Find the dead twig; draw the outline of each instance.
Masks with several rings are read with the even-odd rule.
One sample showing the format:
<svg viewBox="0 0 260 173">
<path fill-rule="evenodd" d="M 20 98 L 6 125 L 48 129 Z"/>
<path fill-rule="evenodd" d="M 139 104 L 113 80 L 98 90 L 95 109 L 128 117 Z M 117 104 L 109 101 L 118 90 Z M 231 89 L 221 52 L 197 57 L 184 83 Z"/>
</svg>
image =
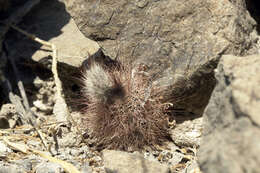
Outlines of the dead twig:
<svg viewBox="0 0 260 173">
<path fill-rule="evenodd" d="M 22 81 L 20 79 L 18 70 L 16 67 L 15 63 L 12 58 L 9 57 L 3 52 L 2 56 L 5 56 L 10 59 L 10 61 L 14 70 L 15 75 L 17 79 L 18 87 L 23 99 L 23 104 L 21 98 L 13 93 L 12 91 L 12 87 L 8 79 L 4 78 L 3 80 L 5 87 L 6 90 L 8 91 L 9 95 L 8 95 L 11 102 L 11 103 L 15 105 L 16 110 L 20 116 L 22 120 L 30 124 L 34 129 L 37 133 L 45 148 L 46 149 L 47 149 L 47 145 L 44 139 L 41 134 L 41 132 L 37 129 L 37 125 L 35 120 L 37 116 L 32 112 L 29 106 L 29 104 L 24 88 Z"/>
<path fill-rule="evenodd" d="M 54 108 L 54 113 L 58 121 L 66 121 L 69 116 L 70 115 L 64 98 L 62 92 L 62 85 L 60 80 L 58 76 L 57 67 L 57 49 L 55 45 L 46 41 L 43 40 L 31 34 L 30 34 L 23 30 L 19 28 L 14 25 L 11 25 L 12 28 L 28 37 L 29 38 L 35 41 L 52 49 L 52 59 L 53 57 L 52 64 L 52 72 L 54 77 L 54 81 L 56 86 L 57 95 L 56 96 L 56 102 Z M 48 148 L 46 144 L 42 138 L 41 136 L 40 130 L 39 132 L 33 123 L 32 124 L 33 126 L 37 132 L 41 139 L 46 149 Z M 22 97 L 26 100 L 25 102 L 25 106 L 29 111 L 29 104 L 26 104 L 28 101 L 25 94 L 25 93 L 21 92 L 21 95 L 26 97 Z M 23 86 L 21 83 L 19 89 L 23 90 Z M 16 68 L 14 64 L 14 69 Z M 15 71 L 17 72 L 17 68 Z M 73 121 L 72 117 L 71 120 Z M 29 120 L 31 120 L 30 117 Z M 56 110 L 55 108 L 56 105 Z"/>
<path fill-rule="evenodd" d="M 35 130 L 39 137 L 45 148 L 46 149 L 48 148 L 46 143 L 41 133 L 37 128 L 37 126 L 33 120 L 32 121 L 31 116 L 28 116 L 28 114 L 32 114 L 31 110 L 27 111 L 25 110 L 21 101 L 21 98 L 18 96 L 14 94 L 13 94 L 12 90 L 10 86 L 11 86 L 7 78 L 6 80 L 6 84 L 8 88 L 9 94 L 9 98 L 11 102 L 11 103 L 15 105 L 16 110 L 23 120 L 27 121 L 33 128 Z"/>
<path fill-rule="evenodd" d="M 19 75 L 19 73 L 12 58 L 9 58 L 15 73 L 18 82 L 17 82 L 19 90 L 23 99 L 23 104 L 22 104 L 20 97 L 14 94 L 13 94 L 11 85 L 10 84 L 9 80 L 4 78 L 3 80 L 5 84 L 7 90 L 9 94 L 9 98 L 12 103 L 16 106 L 16 109 L 20 116 L 30 124 L 35 129 L 39 136 L 45 148 L 47 148 L 46 142 L 44 140 L 40 132 L 37 130 L 35 121 L 34 120 L 36 116 L 33 113 L 30 109 L 28 99 L 27 99 L 23 84 L 20 79 L 18 73 Z M 40 2 L 40 0 L 29 0 L 20 8 L 16 11 L 8 18 L 3 22 L 1 22 L 5 24 L 3 29 L 4 30 L 0 32 L 0 43 L 2 43 L 4 39 L 5 35 L 9 30 L 11 26 L 11 25 L 15 25 L 21 21 L 24 16 L 30 12 L 32 8 Z M 2 51 L 2 49 L 3 45 L 1 44 L 0 46 Z M 25 110 L 24 108 L 25 105 Z"/>
<path fill-rule="evenodd" d="M 23 104 L 25 108 L 25 112 L 23 112 L 24 116 L 26 116 L 25 119 L 29 121 L 32 121 L 32 125 L 33 123 L 35 126 L 35 122 L 34 122 L 37 116 L 30 110 L 30 108 L 27 96 L 26 97 L 26 93 L 24 87 L 24 86 L 20 78 L 20 77 L 19 73 L 20 74 L 12 57 L 11 57 L 7 55 L 7 57 L 10 61 L 16 77 L 18 87 L 23 100 Z M 9 51 L 7 44 L 4 46 L 6 46 Z"/>
<path fill-rule="evenodd" d="M 52 43 L 45 41 L 21 29 L 14 25 L 11 25 L 12 28 L 23 34 L 29 38 L 35 41 L 52 49 L 52 59 L 53 57 L 52 66 L 52 72 L 54 77 L 54 81 L 56 86 L 57 93 L 56 102 L 54 106 L 54 113 L 58 121 L 67 121 L 67 118 L 69 118 L 74 125 L 76 123 L 70 115 L 68 110 L 67 105 L 63 96 L 62 84 L 58 76 L 57 65 L 58 56 L 58 52 L 56 46 Z"/>
</svg>

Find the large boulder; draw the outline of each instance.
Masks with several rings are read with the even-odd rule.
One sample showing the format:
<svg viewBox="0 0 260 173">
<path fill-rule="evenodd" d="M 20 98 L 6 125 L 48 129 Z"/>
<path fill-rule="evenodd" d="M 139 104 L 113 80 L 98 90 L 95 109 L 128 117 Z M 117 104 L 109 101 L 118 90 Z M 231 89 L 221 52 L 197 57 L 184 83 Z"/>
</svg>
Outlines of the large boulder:
<svg viewBox="0 0 260 173">
<path fill-rule="evenodd" d="M 239 57 L 228 55 L 223 57 L 216 71 L 216 76 L 218 83 L 207 107 L 204 114 L 204 128 L 202 142 L 199 153 L 199 160 L 202 171 L 206 173 L 229 173 L 233 172 L 240 173 L 244 172 L 253 173 L 259 172 L 260 159 L 259 155 L 260 151 L 260 88 L 260 55 L 254 55 L 246 57 Z"/>
<path fill-rule="evenodd" d="M 173 86 L 167 89 L 172 97 L 170 101 L 175 103 L 175 110 L 182 112 L 190 112 L 199 115 L 201 115 L 207 103 L 212 90 L 215 84 L 213 70 L 216 66 L 219 56 L 225 53 L 243 55 L 256 52 L 257 35 L 255 30 L 256 26 L 256 22 L 249 16 L 244 0 L 232 1 L 221 0 L 217 1 L 207 0 L 190 0 L 186 1 L 166 0 L 162 1 L 148 0 L 140 0 L 136 1 L 124 0 L 120 1 L 108 0 L 99 1 L 85 0 L 73 0 L 67 1 L 67 9 L 74 19 L 81 32 L 87 37 L 99 42 L 105 53 L 112 58 L 119 57 L 123 61 L 133 61 L 136 63 L 143 63 L 147 65 L 148 72 L 154 78 L 154 84 L 159 87 L 166 86 Z"/>
</svg>

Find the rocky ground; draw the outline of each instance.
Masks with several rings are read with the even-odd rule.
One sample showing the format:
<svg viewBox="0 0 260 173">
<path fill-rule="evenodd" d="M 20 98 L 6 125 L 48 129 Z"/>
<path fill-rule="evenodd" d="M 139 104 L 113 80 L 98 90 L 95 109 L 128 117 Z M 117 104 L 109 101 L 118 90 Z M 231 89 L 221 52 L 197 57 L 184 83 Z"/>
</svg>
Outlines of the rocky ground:
<svg viewBox="0 0 260 173">
<path fill-rule="evenodd" d="M 71 125 L 66 122 L 57 122 L 57 119 L 52 114 L 54 102 L 54 95 L 55 91 L 54 82 L 52 77 L 42 80 L 38 77 L 33 81 L 34 91 L 30 91 L 31 95 L 28 100 L 33 100 L 31 110 L 39 117 L 37 123 L 42 134 L 47 147 L 46 149 L 36 132 L 30 125 L 19 126 L 19 116 L 15 110 L 14 104 L 3 104 L 0 114 L 2 118 L 1 121 L 1 140 L 0 147 L 2 161 L 1 162 L 1 167 L 4 172 L 62 172 L 73 168 L 67 168 L 58 161 L 54 161 L 48 157 L 43 157 L 39 154 L 35 154 L 33 150 L 42 151 L 47 155 L 67 162 L 73 164 L 80 172 L 102 172 L 116 170 L 121 170 L 125 172 L 131 172 L 135 170 L 143 172 L 145 168 L 148 172 L 174 172 L 198 170 L 197 159 L 196 155 L 199 142 L 200 132 L 202 127 L 189 127 L 189 123 L 186 124 L 186 129 L 185 133 L 189 133 L 192 140 L 188 145 L 182 147 L 170 142 L 164 146 L 154 150 L 148 149 L 141 152 L 127 153 L 128 152 L 106 150 L 98 152 L 95 148 L 95 140 L 84 137 L 85 131 L 81 128 L 80 121 L 83 115 L 79 112 L 70 110 L 71 115 L 77 122 Z M 181 137 L 174 137 L 184 142 Z"/>
<path fill-rule="evenodd" d="M 53 55 L 51 49 L 33 41 L 16 30 L 9 28 L 7 32 L 0 32 L 1 57 L 0 72 L 1 85 L 0 102 L 1 106 L 0 117 L 0 172 L 43 172 L 106 172 L 110 173 L 141 172 L 173 172 L 209 173 L 214 172 L 258 172 L 259 158 L 259 106 L 259 62 L 260 56 L 250 54 L 259 54 L 259 23 L 259 12 L 253 7 L 258 4 L 253 1 L 247 0 L 229 1 L 221 0 L 217 2 L 209 0 L 191 0 L 183 2 L 166 0 L 162 1 L 145 0 L 141 1 L 98 1 L 94 2 L 79 0 L 48 0 L 40 2 L 24 14 L 22 19 L 13 18 L 18 27 L 40 38 L 56 45 L 58 50 L 58 74 L 62 84 L 63 93 L 69 114 L 64 118 L 57 108 L 59 106 L 57 92 L 59 88 L 53 75 L 52 62 Z M 173 113 L 174 117 L 169 124 L 172 141 L 152 149 L 148 148 L 141 151 L 127 152 L 112 150 L 98 150 L 95 145 L 95 140 L 90 137 L 80 119 L 85 116 L 81 112 L 81 107 L 77 104 L 80 93 L 78 83 L 80 77 L 79 68 L 85 59 L 99 50 L 100 45 L 103 49 L 104 53 L 112 58 L 119 56 L 121 60 L 132 59 L 134 63 L 144 62 L 149 68 L 150 75 L 155 75 L 154 86 L 170 86 L 170 90 L 173 95 L 184 97 L 177 105 Z M 17 75 L 13 72 L 11 64 L 6 61 L 10 58 L 14 58 L 19 77 L 23 83 L 29 102 L 30 109 L 36 116 L 34 126 L 30 125 L 23 117 L 17 108 L 17 104 L 9 103 L 8 98 L 8 92 L 3 85 L 5 78 L 9 79 L 14 95 L 20 95 L 17 85 Z M 29 0 L 20 1 L 12 0 L 11 4 L 0 7 L 1 20 L 13 19 L 9 18 Z M 0 31 L 5 31 L 5 24 L 0 24 Z M 181 82 L 183 87 L 174 87 Z M 0 0 L 0 5 L 5 2 Z"/>
</svg>

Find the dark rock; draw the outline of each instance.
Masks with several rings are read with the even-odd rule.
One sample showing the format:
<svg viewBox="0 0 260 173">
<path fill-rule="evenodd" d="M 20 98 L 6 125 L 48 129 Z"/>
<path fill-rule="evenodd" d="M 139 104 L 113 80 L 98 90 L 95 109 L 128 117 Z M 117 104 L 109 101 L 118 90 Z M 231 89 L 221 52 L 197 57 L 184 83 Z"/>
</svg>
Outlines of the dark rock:
<svg viewBox="0 0 260 173">
<path fill-rule="evenodd" d="M 257 24 L 257 30 L 259 35 L 260 31 L 260 2 L 256 0 L 246 0 L 246 5 L 249 12 L 252 17 L 256 20 Z"/>
<path fill-rule="evenodd" d="M 259 158 L 260 148 L 260 99 L 259 101 L 260 95 L 260 56 L 256 55 L 245 57 L 237 57 L 229 55 L 223 57 L 216 71 L 216 76 L 218 83 L 214 91 L 208 106 L 207 107 L 204 114 L 204 134 L 199 153 L 199 160 L 202 171 L 206 173 L 219 173 L 224 172 L 229 173 L 233 172 L 240 173 L 244 172 L 251 173 L 255 173 L 259 172 L 260 156 Z"/>
</svg>

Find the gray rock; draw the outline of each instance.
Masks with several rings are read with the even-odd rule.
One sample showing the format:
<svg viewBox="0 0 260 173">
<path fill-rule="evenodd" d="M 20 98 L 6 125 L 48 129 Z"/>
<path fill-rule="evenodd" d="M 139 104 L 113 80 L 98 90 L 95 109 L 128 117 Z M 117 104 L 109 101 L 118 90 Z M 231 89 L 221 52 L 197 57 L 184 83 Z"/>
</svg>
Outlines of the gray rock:
<svg viewBox="0 0 260 173">
<path fill-rule="evenodd" d="M 214 88 L 215 82 L 212 71 L 216 66 L 219 55 L 225 53 L 230 53 L 239 55 L 257 52 L 257 44 L 256 23 L 249 15 L 246 9 L 244 0 L 239 0 L 235 2 L 223 0 L 218 1 L 204 0 L 174 1 L 170 0 L 158 1 L 151 0 L 137 1 L 124 0 L 119 2 L 117 1 L 97 1 L 73 0 L 67 3 L 67 8 L 74 19 L 79 28 L 85 36 L 99 42 L 104 49 L 105 54 L 113 58 L 118 57 L 123 61 L 134 61 L 134 63 L 143 63 L 147 65 L 148 72 L 154 80 L 154 85 L 167 91 L 175 105 L 174 109 L 183 110 L 186 112 L 191 112 L 197 115 L 201 115 L 208 102 L 211 92 Z M 180 114 L 178 111 L 173 113 Z M 170 89 L 166 87 L 171 85 Z"/>
<path fill-rule="evenodd" d="M 64 170 L 61 166 L 61 165 L 55 163 L 49 162 L 42 162 L 42 163 L 36 166 L 35 170 L 37 170 L 34 172 L 39 173 L 57 173 L 64 172 Z"/>
<path fill-rule="evenodd" d="M 0 173 L 24 173 L 25 171 L 23 168 L 19 167 L 16 165 L 12 165 L 1 161 L 0 164 Z"/>
<path fill-rule="evenodd" d="M 171 130 L 171 138 L 173 139 L 174 143 L 178 145 L 179 146 L 188 146 L 192 147 L 194 146 L 198 147 L 200 145 L 200 141 L 203 129 L 202 118 L 196 118 L 198 119 L 184 121 L 183 123 L 175 125 L 177 126 Z"/>
<path fill-rule="evenodd" d="M 33 166 L 33 160 L 31 159 L 22 159 L 24 160 L 19 160 L 15 161 L 15 164 L 19 165 L 19 166 L 24 168 L 26 171 L 27 172 L 33 171 L 32 170 Z"/>
<path fill-rule="evenodd" d="M 254 55 L 246 57 L 236 57 L 231 55 L 223 56 L 223 57 L 216 71 L 216 76 L 218 83 L 214 91 L 211 99 L 204 114 L 204 133 L 202 143 L 199 152 L 199 161 L 202 171 L 206 173 L 219 173 L 224 172 L 229 173 L 233 172 L 240 173 L 246 172 L 249 173 L 256 173 L 260 171 L 259 164 L 260 166 L 260 123 L 260 106 L 260 76 L 260 55 Z"/>
<path fill-rule="evenodd" d="M 75 133 L 66 133 L 66 135 L 65 135 L 60 138 L 58 138 L 59 146 L 64 147 L 69 147 L 74 146 L 80 142 L 79 138 L 78 137 Z"/>
<path fill-rule="evenodd" d="M 104 47 L 106 51 L 111 57 L 115 57 L 116 52 L 115 49 L 120 48 L 120 51 L 127 57 L 148 57 L 150 58 L 155 57 L 162 58 L 162 54 L 167 59 L 181 52 L 187 55 L 184 59 L 189 59 L 189 54 L 194 54 L 193 61 L 206 61 L 206 57 L 212 57 L 217 53 L 225 48 L 237 54 L 245 53 L 243 47 L 248 46 L 253 40 L 250 35 L 256 24 L 250 17 L 246 11 L 244 0 L 239 0 L 239 2 L 227 2 L 223 0 L 217 2 L 208 0 L 191 0 L 183 2 L 166 0 L 167 1 L 156 1 L 152 0 L 140 1 L 132 1 L 126 0 L 114 3 L 110 1 L 95 1 L 73 0 L 68 3 L 68 10 L 85 36 L 97 41 Z M 152 57 L 146 56 L 151 55 Z"/>
<path fill-rule="evenodd" d="M 0 129 L 6 129 L 10 127 L 9 124 L 8 119 L 5 117 L 1 117 L 0 115 Z"/>
<path fill-rule="evenodd" d="M 157 172 L 163 173 L 167 173 L 169 172 L 169 168 L 165 165 L 158 162 L 145 160 L 141 154 L 137 153 L 130 153 L 119 151 L 108 150 L 104 150 L 103 152 L 104 166 L 107 173 L 133 173 L 131 172 L 139 173 L 159 173 Z"/>
</svg>

